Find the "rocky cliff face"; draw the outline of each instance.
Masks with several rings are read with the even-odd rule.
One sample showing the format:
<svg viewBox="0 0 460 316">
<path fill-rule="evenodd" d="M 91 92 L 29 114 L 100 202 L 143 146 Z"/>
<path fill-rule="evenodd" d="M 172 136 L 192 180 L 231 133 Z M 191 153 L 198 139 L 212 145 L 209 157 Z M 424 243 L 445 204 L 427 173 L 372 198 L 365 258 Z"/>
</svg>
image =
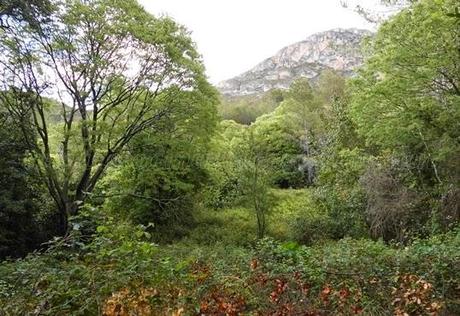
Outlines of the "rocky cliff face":
<svg viewBox="0 0 460 316">
<path fill-rule="evenodd" d="M 274 88 L 288 88 L 292 81 L 300 77 L 306 77 L 314 81 L 324 69 L 332 69 L 346 76 L 352 75 L 354 68 L 362 64 L 363 58 L 361 52 L 361 42 L 364 37 L 373 34 L 369 31 L 356 29 L 336 29 L 315 34 L 302 41 L 286 47 L 281 50 L 274 56 L 265 60 L 250 70 L 234 78 L 222 82 L 218 84 L 219 90 L 225 95 L 234 96 L 251 94 L 264 92 Z"/>
</svg>

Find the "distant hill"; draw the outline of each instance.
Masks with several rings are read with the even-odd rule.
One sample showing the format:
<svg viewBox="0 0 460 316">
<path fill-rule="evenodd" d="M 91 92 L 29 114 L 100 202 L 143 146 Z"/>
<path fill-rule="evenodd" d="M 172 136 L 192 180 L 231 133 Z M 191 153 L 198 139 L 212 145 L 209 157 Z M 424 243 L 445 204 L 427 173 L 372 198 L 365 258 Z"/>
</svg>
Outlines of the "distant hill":
<svg viewBox="0 0 460 316">
<path fill-rule="evenodd" d="M 312 35 L 303 41 L 293 44 L 282 49 L 275 55 L 265 60 L 257 65 L 252 69 L 236 77 L 222 82 L 218 84 L 218 88 L 225 96 L 238 96 L 265 92 L 274 88 L 288 88 L 292 81 L 302 76 L 310 79 L 315 80 L 324 69 L 333 69 L 342 75 L 349 76 L 353 74 L 353 70 L 363 62 L 363 57 L 361 51 L 361 42 L 363 38 L 372 34 L 370 31 L 357 29 L 334 29 Z"/>
</svg>

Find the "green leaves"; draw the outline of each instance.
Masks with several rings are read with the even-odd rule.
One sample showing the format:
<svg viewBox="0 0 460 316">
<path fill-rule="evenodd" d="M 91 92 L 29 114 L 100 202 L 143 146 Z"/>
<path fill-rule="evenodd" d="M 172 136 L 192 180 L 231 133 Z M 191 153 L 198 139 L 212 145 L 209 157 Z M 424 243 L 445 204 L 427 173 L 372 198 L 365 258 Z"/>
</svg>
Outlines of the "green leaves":
<svg viewBox="0 0 460 316">
<path fill-rule="evenodd" d="M 410 139 L 417 138 L 416 129 L 420 128 L 425 134 L 435 133 L 439 135 L 445 132 L 456 138 L 449 130 L 457 124 L 453 120 L 442 125 L 436 123 L 442 112 L 452 111 L 454 103 L 447 101 L 446 97 L 457 94 L 455 87 L 459 80 L 457 67 L 454 60 L 458 58 L 457 42 L 458 30 L 453 21 L 445 16 L 444 11 L 454 7 L 454 1 L 422 1 L 409 10 L 405 10 L 383 25 L 376 36 L 372 46 L 373 52 L 360 74 L 353 84 L 352 113 L 359 130 L 367 139 L 370 144 L 376 144 L 385 148 L 401 145 L 410 147 Z M 414 122 L 420 126 L 413 126 Z"/>
<path fill-rule="evenodd" d="M 11 113 L 15 113 L 17 122 L 21 123 L 21 131 L 38 135 L 37 141 L 27 143 L 60 214 L 62 234 L 66 233 L 68 214 L 75 215 L 94 189 L 113 161 L 141 134 L 160 135 L 158 147 L 172 146 L 178 155 L 182 154 L 180 146 L 184 145 L 185 158 L 175 158 L 168 150 L 169 157 L 157 155 L 158 161 L 164 159 L 177 159 L 166 167 L 161 166 L 151 173 L 167 179 L 157 187 L 168 194 L 160 199 L 175 200 L 185 191 L 186 195 L 202 182 L 203 173 L 198 173 L 192 182 L 190 170 L 202 162 L 203 151 L 216 123 L 217 92 L 207 81 L 201 59 L 186 29 L 167 17 L 157 18 L 148 13 L 134 0 L 122 1 L 118 0 L 54 1 L 55 7 L 48 20 L 35 29 L 21 23 L 15 23 L 3 31 L 0 46 L 7 56 L 0 61 L 5 64 L 4 86 L 10 86 L 13 81 L 12 98 L 6 98 Z M 60 109 L 56 122 L 48 116 L 46 96 L 58 98 L 54 105 Z M 27 91 L 32 97 L 25 103 L 21 98 L 21 91 Z M 25 121 L 19 115 L 23 112 L 31 113 L 33 120 Z M 177 170 L 187 164 L 189 173 Z M 176 181 L 183 173 L 190 179 Z M 181 192 L 174 196 L 167 195 L 175 189 Z M 175 179 L 170 179 L 164 174 L 175 173 Z M 157 192 L 147 198 L 157 199 Z M 201 150 L 194 151 L 192 145 L 197 145 Z M 143 196 L 135 190 L 129 194 Z"/>
<path fill-rule="evenodd" d="M 413 224 L 402 225 L 406 231 L 413 229 L 423 231 L 422 224 L 414 224 L 419 220 L 425 221 L 431 214 L 427 209 L 438 208 L 440 195 L 447 194 L 448 187 L 458 185 L 460 171 L 457 158 L 460 153 L 460 120 L 459 94 L 460 72 L 458 62 L 460 29 L 455 19 L 448 16 L 447 12 L 454 12 L 458 5 L 457 1 L 446 0 L 418 1 L 383 24 L 368 46 L 369 55 L 358 76 L 350 82 L 350 106 L 349 115 L 358 135 L 365 141 L 365 151 L 383 161 L 402 192 L 412 192 L 419 201 L 430 200 L 429 205 L 418 205 L 415 211 L 419 215 L 400 214 L 401 220 L 405 216 L 411 220 Z M 368 188 L 368 208 L 372 209 L 375 203 L 369 201 L 373 191 L 386 192 L 396 201 L 404 197 L 388 193 L 390 189 Z M 367 182 L 377 184 L 383 178 L 375 175 L 373 181 Z M 391 207 L 404 213 L 404 206 Z M 385 208 L 383 204 L 392 203 L 388 201 L 382 204 L 380 216 Z M 413 208 L 418 203 L 412 202 Z"/>
</svg>

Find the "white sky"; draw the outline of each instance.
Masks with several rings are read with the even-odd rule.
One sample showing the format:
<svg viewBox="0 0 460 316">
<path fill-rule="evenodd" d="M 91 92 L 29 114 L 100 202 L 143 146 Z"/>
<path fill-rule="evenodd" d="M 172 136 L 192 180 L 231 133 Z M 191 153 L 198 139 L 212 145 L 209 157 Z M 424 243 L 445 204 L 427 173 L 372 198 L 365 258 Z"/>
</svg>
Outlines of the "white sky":
<svg viewBox="0 0 460 316">
<path fill-rule="evenodd" d="M 202 54 L 210 81 L 214 83 L 233 77 L 251 68 L 263 60 L 273 55 L 283 47 L 302 40 L 314 33 L 340 27 L 345 28 L 353 27 L 371 29 L 372 25 L 351 10 L 342 7 L 339 0 L 138 0 L 147 10 L 155 15 L 164 14 L 169 15 L 181 24 L 185 25 L 192 33 L 193 40 L 197 43 L 199 52 Z M 370 3 L 375 0 L 365 0 Z"/>
</svg>

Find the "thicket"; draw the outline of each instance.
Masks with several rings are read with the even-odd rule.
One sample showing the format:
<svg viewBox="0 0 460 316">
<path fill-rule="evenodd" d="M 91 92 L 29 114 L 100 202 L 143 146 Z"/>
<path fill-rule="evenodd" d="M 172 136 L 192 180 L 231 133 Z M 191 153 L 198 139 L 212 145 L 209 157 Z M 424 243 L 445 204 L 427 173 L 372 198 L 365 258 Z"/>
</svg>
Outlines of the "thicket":
<svg viewBox="0 0 460 316">
<path fill-rule="evenodd" d="M 402 248 L 391 247 L 381 242 L 348 239 L 313 247 L 300 246 L 294 242 L 280 243 L 270 239 L 262 239 L 249 248 L 224 247 L 220 244 L 205 247 L 182 243 L 160 247 L 152 243 L 145 227 L 122 223 L 105 218 L 90 242 L 81 242 L 81 231 L 75 228 L 67 238 L 55 240 L 46 253 L 29 255 L 26 259 L 13 262 L 5 262 L 1 265 L 0 300 L 3 315 L 59 315 L 63 314 L 82 315 L 197 315 L 243 314 L 292 315 L 303 313 L 314 315 L 344 314 L 387 315 L 420 315 L 455 314 L 459 312 L 458 289 L 460 277 L 460 233 L 457 228 L 446 234 L 434 236 L 426 240 L 417 240 L 410 247 Z"/>
</svg>

